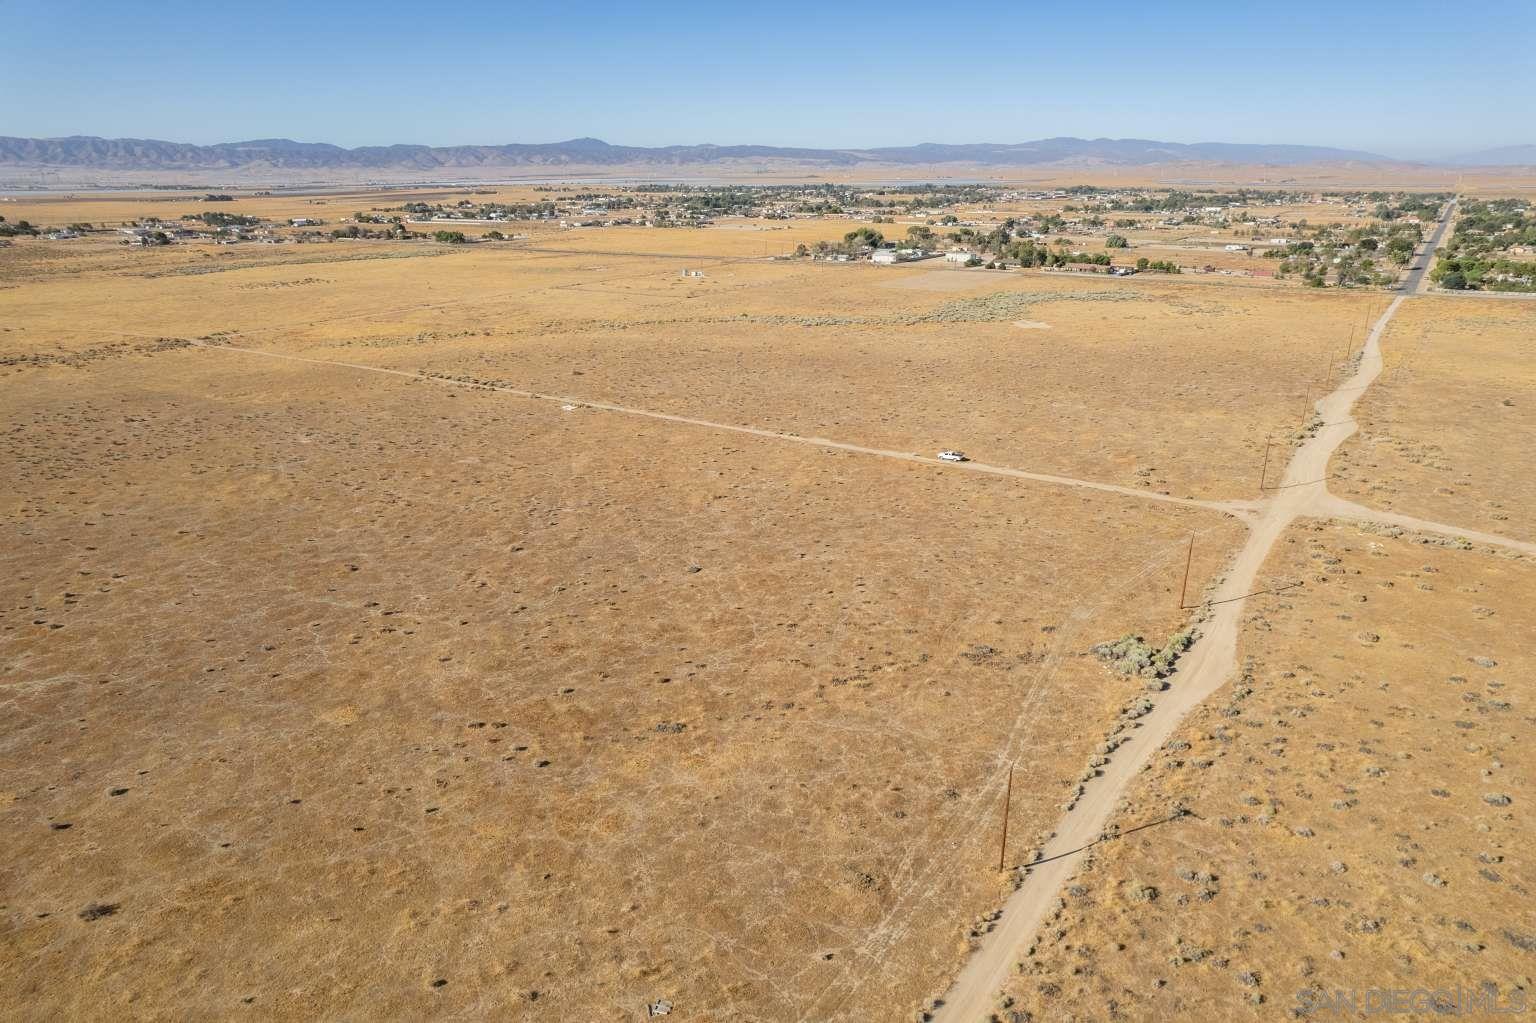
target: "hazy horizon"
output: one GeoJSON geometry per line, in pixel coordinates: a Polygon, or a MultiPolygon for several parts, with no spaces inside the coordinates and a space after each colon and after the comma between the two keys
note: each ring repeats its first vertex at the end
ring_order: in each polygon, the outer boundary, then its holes
{"type": "Polygon", "coordinates": [[[8,62],[0,70],[0,89],[22,99],[0,125],[0,134],[27,137],[149,138],[199,144],[286,137],[341,145],[470,145],[594,138],[636,147],[697,144],[840,148],[1021,141],[1062,136],[1334,147],[1412,160],[1534,142],[1504,115],[1509,104],[1465,101],[1466,95],[1516,97],[1536,93],[1536,7],[1512,3],[1486,5],[1473,23],[1446,20],[1439,5],[1367,2],[1344,10],[1312,2],[1281,11],[1242,10],[1203,1],[1163,10],[1118,10],[1091,20],[1065,10],[1025,12],[998,4],[936,16],[930,8],[898,3],[840,8],[835,18],[805,4],[722,12],[698,3],[673,7],[666,16],[602,3],[583,10],[579,20],[547,3],[509,11],[476,1],[423,20],[405,4],[270,5],[259,20],[178,0],[142,10],[28,0],[10,6],[8,62]]]}
{"type": "Polygon", "coordinates": [[[236,138],[173,138],[142,134],[100,135],[72,131],[64,135],[10,135],[14,138],[44,138],[49,141],[70,138],[102,138],[106,140],[136,140],[197,146],[221,146],[268,141],[289,141],[307,146],[338,146],[347,149],[394,146],[431,146],[437,149],[459,146],[549,146],[592,138],[617,147],[643,147],[649,149],[682,146],[767,146],[776,149],[847,149],[852,152],[873,149],[903,149],[914,146],[1004,146],[1058,138],[1079,138],[1084,141],[1153,141],[1188,146],[1204,144],[1239,144],[1243,146],[1313,146],[1367,152],[1403,160],[1435,160],[1460,154],[1536,144],[1514,141],[1453,149],[1436,146],[1436,151],[1401,155],[1380,149],[1358,146],[1340,146],[1290,138],[1255,141],[1237,141],[1226,138],[1152,138],[1141,135],[1036,135],[1030,138],[971,138],[946,142],[933,137],[861,145],[845,144],[821,146],[795,141],[771,141],[756,137],[724,142],[713,138],[645,143],[581,132],[546,138],[471,138],[427,144],[407,138],[346,144],[327,138],[296,138],[291,135],[246,135],[236,138]]]}

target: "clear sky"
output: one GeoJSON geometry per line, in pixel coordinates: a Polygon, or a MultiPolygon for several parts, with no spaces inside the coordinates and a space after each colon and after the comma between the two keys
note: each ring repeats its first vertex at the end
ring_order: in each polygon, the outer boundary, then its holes
{"type": "Polygon", "coordinates": [[[219,2],[168,0],[0,0],[0,134],[132,136],[201,143],[275,137],[342,144],[547,142],[588,135],[623,144],[752,143],[822,147],[1018,141],[1057,135],[1135,137],[1174,141],[1286,142],[1360,148],[1398,156],[1429,156],[1536,140],[1536,0],[1219,2],[973,3],[553,3],[219,2]]]}

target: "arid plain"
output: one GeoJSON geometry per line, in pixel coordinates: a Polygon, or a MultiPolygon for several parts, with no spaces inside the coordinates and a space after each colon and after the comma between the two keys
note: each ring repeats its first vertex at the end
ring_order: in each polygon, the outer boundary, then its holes
{"type": "MultiPolygon", "coordinates": [[[[1178,599],[1190,536],[1192,605],[1242,543],[1270,444],[1281,461],[1389,296],[1204,279],[1083,280],[1042,273],[810,263],[772,258],[831,229],[811,223],[746,229],[537,232],[521,241],[455,247],[421,242],[144,250],[20,243],[0,252],[0,379],[8,486],[0,648],[7,725],[0,737],[0,957],[0,995],[20,1016],[403,1017],[434,1013],[556,1019],[639,1019],[660,998],[685,1020],[905,1019],[943,990],[1017,875],[997,868],[997,821],[1013,764],[1010,866],[1027,862],[1142,681],[1108,672],[1089,648],[1134,633],[1158,646],[1198,616],[1178,599]],[[952,446],[975,460],[955,467],[932,457],[952,446]]],[[[1427,899],[1457,898],[1470,849],[1506,856],[1530,776],[1498,724],[1519,711],[1521,607],[1532,595],[1528,558],[1308,520],[1265,571],[1307,585],[1254,600],[1241,635],[1244,698],[1298,730],[1348,726],[1293,712],[1304,684],[1348,694],[1373,753],[1414,800],[1440,770],[1495,770],[1513,808],[1486,805],[1472,775],[1447,785],[1467,826],[1417,834],[1427,899]],[[1431,727],[1457,700],[1494,730],[1481,739],[1431,727]],[[1326,589],[1309,566],[1336,553],[1365,572],[1326,589]],[[1427,557],[1454,608],[1416,594],[1427,557]],[[1418,689],[1447,705],[1394,714],[1418,689]],[[1446,638],[1459,614],[1488,636],[1446,638]],[[1371,598],[1338,619],[1347,586],[1371,598]]],[[[1388,371],[1357,410],[1363,430],[1342,452],[1334,492],[1354,502],[1529,539],[1529,491],[1495,460],[1528,458],[1507,432],[1475,426],[1465,403],[1518,422],[1536,403],[1522,360],[1531,306],[1421,297],[1406,302],[1383,342],[1388,371]],[[1487,351],[1472,361],[1446,355],[1470,335],[1487,351]]],[[[1165,889],[1149,908],[1190,933],[1237,926],[1223,901],[1173,898],[1189,843],[1215,850],[1190,869],[1238,879],[1222,856],[1283,863],[1258,871],[1300,887],[1314,845],[1388,875],[1376,827],[1350,827],[1266,854],[1277,823],[1222,829],[1292,780],[1238,771],[1232,754],[1198,770],[1161,765],[1117,821],[1127,828],[1183,799],[1198,813],[1104,846],[1087,873],[1165,889]]],[[[1082,1018],[1109,1017],[1134,999],[1081,972],[1069,917],[1009,993],[1037,1019],[1060,1017],[1053,993],[1083,987],[1082,1018]]],[[[1123,920],[1121,965],[1166,961],[1165,928],[1138,908],[1080,924],[1109,942],[1123,920]]],[[[1256,916],[1269,930],[1242,968],[1279,979],[1298,956],[1280,921],[1256,916]]],[[[1476,926],[1499,957],[1529,933],[1514,899],[1476,926]]],[[[1206,969],[1168,998],[1236,1012],[1225,974],[1206,969]]],[[[1430,906],[1412,911],[1412,941],[1439,941],[1430,906]]],[[[1354,751],[1362,735],[1290,741],[1297,760],[1329,741],[1354,751]]],[[[1215,705],[1188,722],[1191,746],[1219,727],[1215,705]]],[[[1321,952],[1317,976],[1359,980],[1321,952]]],[[[1516,885],[1529,868],[1512,861],[1493,869],[1516,885]]]]}

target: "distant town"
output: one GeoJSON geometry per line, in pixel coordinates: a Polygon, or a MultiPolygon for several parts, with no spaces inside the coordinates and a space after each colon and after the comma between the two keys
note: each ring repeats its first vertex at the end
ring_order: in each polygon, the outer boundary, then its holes
{"type": "MultiPolygon", "coordinates": [[[[310,198],[315,214],[274,219],[230,208],[238,197],[227,193],[193,194],[172,200],[201,208],[171,216],[146,216],[124,221],[39,225],[0,218],[0,245],[6,237],[33,236],[61,242],[108,234],[126,245],[314,244],[372,240],[418,241],[449,245],[526,242],[551,231],[749,226],[769,233],[782,222],[826,221],[842,228],[825,239],[769,247],[764,254],[786,259],[885,265],[931,260],[986,270],[1032,269],[1117,276],[1151,273],[1262,277],[1312,287],[1396,287],[1423,248],[1426,227],[1439,217],[1450,194],[1401,191],[1197,190],[1081,186],[1034,190],[978,185],[935,184],[897,188],[825,184],[708,186],[649,184],[598,189],[544,185],[519,190],[459,189],[388,205],[391,191],[374,193],[383,203],[331,213],[331,199],[310,198]]],[[[1536,216],[1522,200],[1502,199],[1467,204],[1432,280],[1444,290],[1530,291],[1536,288],[1536,216]]]]}

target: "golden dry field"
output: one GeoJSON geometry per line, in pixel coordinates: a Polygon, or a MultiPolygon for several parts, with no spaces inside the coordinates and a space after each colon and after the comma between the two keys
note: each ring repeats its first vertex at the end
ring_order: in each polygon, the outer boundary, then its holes
{"type": "MultiPolygon", "coordinates": [[[[764,231],[614,229],[565,232],[546,240],[461,247],[367,241],[301,246],[174,247],[132,254],[127,268],[99,272],[84,247],[67,263],[22,262],[37,244],[10,250],[27,285],[0,292],[8,354],[62,352],[161,336],[205,337],[315,358],[496,380],[514,387],[900,450],[964,447],[977,460],[1190,496],[1225,499],[1256,493],[1266,438],[1282,439],[1298,428],[1324,385],[1329,362],[1386,303],[1379,293],[1304,294],[1293,288],[1207,286],[1225,278],[1110,279],[1078,274],[966,271],[930,261],[894,267],[777,261],[761,257],[764,231]],[[82,306],[79,287],[88,277],[96,300],[82,306]]],[[[828,223],[811,222],[790,231],[827,235],[828,223]]]]}
{"type": "MultiPolygon", "coordinates": [[[[658,998],[682,1021],[909,1019],[953,978],[1015,878],[997,869],[997,828],[1012,762],[1011,863],[1045,838],[1114,723],[1149,687],[1105,668],[1089,648],[1132,633],[1158,645],[1190,622],[1178,590],[1191,535],[1190,602],[1220,578],[1251,525],[1267,443],[1280,461],[1390,296],[1205,276],[1120,279],[917,264],[888,267],[774,258],[859,222],[722,220],[706,229],[528,227],[526,239],[468,245],[397,241],[125,247],[102,236],[0,247],[0,412],[6,479],[0,700],[0,997],[22,1019],[130,1017],[641,1019],[658,998]],[[970,465],[936,462],[940,448],[963,448],[970,465]]],[[[1332,525],[1289,533],[1268,572],[1307,585],[1252,604],[1241,642],[1253,678],[1352,696],[1376,761],[1399,755],[1394,736],[1432,743],[1384,681],[1477,715],[1481,760],[1437,746],[1390,778],[1427,786],[1420,765],[1510,763],[1505,790],[1523,799],[1514,726],[1529,562],[1332,525]],[[1397,583],[1334,620],[1318,602],[1362,581],[1397,583]],[[1501,673],[1450,664],[1470,655],[1512,665],[1502,691],[1477,689],[1501,673]],[[1458,687],[1393,672],[1421,665],[1469,679],[1458,687]],[[1360,577],[1317,567],[1342,549],[1360,577]]],[[[1200,813],[1105,847],[1093,867],[1219,823],[1220,784],[1277,798],[1297,783],[1227,757],[1206,771],[1160,766],[1119,823],[1183,797],[1200,813]],[[1216,793],[1174,791],[1196,777],[1216,793]]],[[[1085,983],[1082,1019],[1135,1003],[1071,973],[1057,940],[1013,993],[1039,1020],[1061,1016],[1052,992],[1085,983]]],[[[1523,306],[1409,299],[1382,347],[1426,318],[1501,316],[1486,351],[1518,364],[1523,306]]],[[[229,212],[325,218],[402,202],[403,193],[239,198],[229,212]]],[[[4,215],[47,223],[142,217],[162,195],[75,199],[4,215]]],[[[1370,394],[1352,452],[1435,428],[1370,394]]],[[[1463,521],[1471,505],[1418,506],[1418,476],[1386,474],[1403,511],[1463,521]]],[[[1529,505],[1469,452],[1477,498],[1529,505]]],[[[1428,354],[1375,387],[1408,388],[1439,364],[1428,354]]],[[[1202,984],[1187,1004],[1243,1009],[1202,984]]],[[[1287,736],[1307,722],[1286,703],[1272,712],[1287,736]]],[[[1221,837],[1270,841],[1270,830],[1234,826],[1221,837]]],[[[1080,924],[1107,934],[1125,919],[1113,913],[1080,924]]],[[[1488,816],[1501,843],[1519,818],[1488,816]]],[[[532,188],[498,190],[497,201],[530,201],[532,188]]],[[[1218,726],[1214,704],[1185,728],[1218,726]]]]}
{"type": "MultiPolygon", "coordinates": [[[[1536,782],[1530,742],[1536,561],[1504,551],[1423,535],[1311,519],[1285,536],[1266,568],[1265,588],[1302,585],[1250,601],[1243,630],[1241,677],[1189,717],[1133,790],[1118,818],[1122,837],[1099,845],[1067,888],[1005,996],[1013,1001],[999,1016],[1041,1020],[1363,1018],[1369,990],[1476,992],[1491,983],[1503,1008],[1531,998],[1536,931],[1530,904],[1536,879],[1529,813],[1536,782]],[[1183,804],[1193,815],[1165,823],[1168,808],[1183,804]]],[[[1412,1018],[1430,1018],[1436,1010],[1422,1004],[1412,1018]]]]}
{"type": "Polygon", "coordinates": [[[1407,304],[1394,322],[1383,344],[1387,371],[1367,394],[1360,409],[1361,431],[1340,454],[1333,491],[1373,507],[1527,540],[1536,540],[1536,449],[1536,301],[1525,299],[1481,299],[1431,296],[1407,304]]]}
{"type": "MultiPolygon", "coordinates": [[[[1162,638],[1183,624],[1172,582],[1191,531],[1208,539],[1194,577],[1207,579],[1242,527],[1222,513],[464,387],[431,380],[219,349],[225,345],[418,373],[490,376],[653,408],[882,443],[897,350],[941,369],[923,324],[862,330],[900,349],[850,348],[846,329],[774,318],[843,315],[861,300],[912,317],[952,301],[949,295],[883,287],[892,278],[761,261],[736,232],[653,232],[651,256],[607,254],[590,239],[564,251],[388,245],[93,251],[50,264],[25,241],[1,253],[17,271],[3,292],[9,528],[3,649],[11,721],[3,747],[5,940],[6,1000],[29,1016],[259,1012],[278,1017],[445,1012],[626,1019],[665,996],[690,1018],[880,1018],[918,1005],[964,953],[966,928],[1007,890],[977,815],[995,815],[1007,759],[1026,752],[1034,766],[1014,796],[1017,842],[1046,827],[1103,729],[1137,686],[1082,659],[1087,645],[1131,630],[1162,638]],[[748,373],[775,335],[794,348],[748,373]],[[807,408],[843,410],[824,422],[795,409],[797,387],[807,408]],[[683,286],[678,262],[707,268],[683,286]]],[[[988,338],[943,340],[968,377],[956,400],[1003,402],[977,366],[988,338]]]]}

